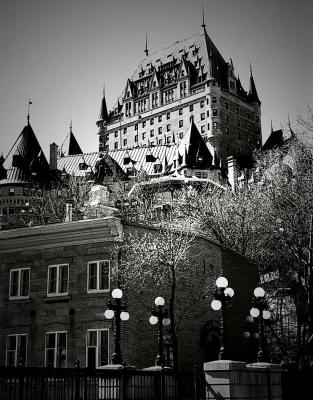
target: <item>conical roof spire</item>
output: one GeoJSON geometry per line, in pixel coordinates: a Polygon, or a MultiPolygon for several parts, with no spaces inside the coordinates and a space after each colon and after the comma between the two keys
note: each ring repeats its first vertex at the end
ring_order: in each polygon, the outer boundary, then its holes
{"type": "Polygon", "coordinates": [[[254,80],[252,72],[252,68],[251,63],[250,61],[250,84],[248,97],[251,102],[255,102],[259,104],[259,106],[261,105],[261,101],[259,99],[254,80]]]}
{"type": "Polygon", "coordinates": [[[84,154],[79,144],[78,143],[76,138],[72,131],[72,119],[70,125],[69,140],[68,155],[84,154]]]}
{"type": "Polygon", "coordinates": [[[103,88],[103,95],[101,103],[100,113],[99,118],[100,119],[104,121],[106,121],[108,118],[108,112],[106,103],[105,94],[105,85],[103,88]]]}

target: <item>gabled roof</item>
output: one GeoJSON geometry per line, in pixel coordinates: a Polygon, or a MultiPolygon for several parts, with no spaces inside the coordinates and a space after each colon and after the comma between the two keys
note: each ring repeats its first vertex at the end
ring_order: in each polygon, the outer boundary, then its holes
{"type": "Polygon", "coordinates": [[[47,181],[49,177],[49,165],[35,135],[30,123],[23,128],[21,133],[12,147],[4,162],[3,166],[7,171],[7,175],[6,179],[1,180],[0,184],[11,183],[23,183],[33,181],[47,181]]]}
{"type": "Polygon", "coordinates": [[[192,120],[189,127],[186,132],[182,139],[178,148],[178,159],[182,159],[181,167],[196,168],[207,168],[211,167],[213,158],[210,152],[197,128],[193,120],[192,120]]]}

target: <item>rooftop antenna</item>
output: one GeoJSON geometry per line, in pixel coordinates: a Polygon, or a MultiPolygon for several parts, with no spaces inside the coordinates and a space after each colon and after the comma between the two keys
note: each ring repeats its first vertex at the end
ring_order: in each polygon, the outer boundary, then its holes
{"type": "Polygon", "coordinates": [[[145,50],[144,50],[147,57],[149,54],[149,52],[147,44],[147,32],[146,34],[146,43],[145,50]]]}
{"type": "Polygon", "coordinates": [[[27,121],[28,126],[30,123],[30,105],[33,104],[31,100],[29,98],[28,104],[28,108],[27,121]]]}

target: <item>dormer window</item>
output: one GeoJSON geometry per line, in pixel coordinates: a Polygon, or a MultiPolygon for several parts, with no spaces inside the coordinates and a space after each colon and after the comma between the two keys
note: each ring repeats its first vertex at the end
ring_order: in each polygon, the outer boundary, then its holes
{"type": "Polygon", "coordinates": [[[196,163],[201,163],[205,160],[204,159],[202,156],[196,156],[196,163]]]}
{"type": "Polygon", "coordinates": [[[88,167],[88,165],[83,161],[79,163],[79,170],[86,170],[88,167]]]}
{"type": "Polygon", "coordinates": [[[128,167],[126,170],[127,175],[130,176],[134,176],[136,175],[136,171],[134,167],[128,167]]]}
{"type": "Polygon", "coordinates": [[[162,172],[162,168],[163,168],[162,164],[160,162],[154,165],[154,173],[160,173],[162,172]]]}

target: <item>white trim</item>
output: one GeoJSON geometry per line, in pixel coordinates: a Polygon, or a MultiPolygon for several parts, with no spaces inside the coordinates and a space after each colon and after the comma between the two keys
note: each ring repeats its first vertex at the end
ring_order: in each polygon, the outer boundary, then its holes
{"type": "Polygon", "coordinates": [[[65,333],[66,337],[65,357],[65,366],[63,367],[67,367],[67,349],[68,345],[67,336],[67,331],[49,331],[45,333],[45,367],[47,367],[47,335],[52,334],[56,335],[55,336],[54,356],[54,368],[56,368],[57,357],[57,353],[59,340],[59,334],[65,333]]]}
{"type": "Polygon", "coordinates": [[[10,269],[9,286],[9,300],[22,299],[29,299],[30,287],[30,268],[28,267],[24,268],[18,268],[10,269]],[[27,270],[29,271],[28,278],[28,295],[26,296],[22,296],[20,295],[21,289],[21,271],[25,271],[23,270],[27,270]],[[18,295],[16,296],[11,296],[11,290],[12,276],[12,272],[15,272],[18,271],[18,295]]]}
{"type": "Polygon", "coordinates": [[[69,265],[68,263],[66,264],[60,264],[50,265],[48,266],[47,275],[47,297],[63,296],[68,294],[69,292],[69,265]],[[65,267],[63,266],[67,266],[67,290],[64,292],[60,292],[59,283],[60,285],[60,267],[65,267]],[[55,268],[57,269],[56,282],[56,292],[49,293],[49,282],[50,284],[49,276],[49,272],[51,268],[55,268]]]}
{"type": "Polygon", "coordinates": [[[97,334],[97,342],[95,347],[96,349],[96,364],[95,368],[101,368],[101,365],[99,365],[99,346],[101,345],[100,340],[101,342],[101,332],[103,331],[107,331],[107,341],[108,355],[107,353],[108,364],[110,364],[110,339],[109,341],[110,334],[110,330],[107,328],[102,328],[96,329],[98,328],[92,329],[94,328],[90,329],[87,329],[86,334],[86,355],[85,366],[88,367],[88,348],[94,348],[94,346],[88,346],[88,333],[91,332],[96,332],[97,334]]]}
{"type": "Polygon", "coordinates": [[[95,261],[89,261],[87,264],[87,293],[99,293],[110,292],[110,288],[111,270],[111,265],[110,260],[99,260],[95,261]],[[106,289],[99,289],[100,285],[100,263],[102,263],[103,262],[107,262],[108,264],[108,288],[106,289]],[[92,264],[97,264],[97,275],[96,279],[97,281],[96,285],[96,289],[89,289],[89,265],[92,264]]]}

